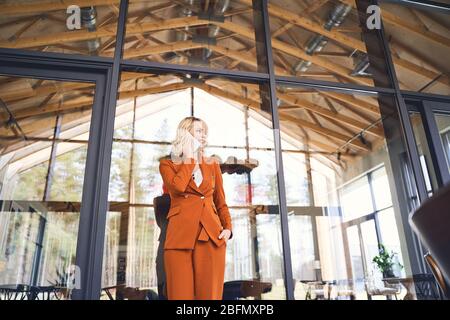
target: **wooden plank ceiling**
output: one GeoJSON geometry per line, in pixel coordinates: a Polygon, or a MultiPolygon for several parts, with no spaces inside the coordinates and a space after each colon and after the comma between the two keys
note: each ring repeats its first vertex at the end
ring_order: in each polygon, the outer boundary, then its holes
{"type": "MultiPolygon", "coordinates": [[[[181,0],[163,1],[130,0],[124,58],[183,64],[192,63],[231,70],[258,71],[255,36],[253,25],[254,19],[251,0],[224,1],[220,0],[185,1],[181,0]],[[225,16],[223,21],[214,17],[221,13],[225,16]],[[208,20],[207,12],[214,14],[208,20]]],[[[354,3],[350,0],[297,0],[293,1],[271,0],[269,6],[276,75],[294,75],[299,77],[373,86],[370,69],[363,69],[367,50],[362,38],[354,3]],[[339,12],[347,9],[346,15],[339,16],[339,12]]],[[[107,56],[113,56],[119,0],[48,0],[44,1],[5,1],[0,4],[0,47],[107,56]],[[67,31],[65,10],[69,3],[82,6],[95,5],[96,13],[95,28],[67,31]]],[[[364,155],[384,141],[377,98],[373,97],[297,88],[278,87],[279,106],[283,132],[304,143],[308,150],[326,153],[333,162],[341,164],[355,156],[364,155]],[[336,162],[337,151],[341,154],[336,162]]],[[[0,113],[0,135],[3,154],[25,148],[34,152],[32,138],[52,138],[56,114],[64,114],[65,129],[72,130],[65,139],[87,135],[94,88],[91,84],[67,83],[1,77],[0,82],[0,97],[3,103],[0,113]]],[[[450,52],[450,23],[440,20],[438,16],[404,7],[386,5],[382,11],[400,84],[404,90],[437,90],[450,93],[450,66],[444,62],[450,52]]],[[[122,74],[119,106],[123,104],[118,115],[133,111],[124,103],[129,99],[194,87],[249,108],[267,120],[271,116],[261,109],[260,89],[258,85],[233,82],[211,77],[200,77],[194,81],[184,76],[170,75],[159,76],[127,72],[122,74]]]]}

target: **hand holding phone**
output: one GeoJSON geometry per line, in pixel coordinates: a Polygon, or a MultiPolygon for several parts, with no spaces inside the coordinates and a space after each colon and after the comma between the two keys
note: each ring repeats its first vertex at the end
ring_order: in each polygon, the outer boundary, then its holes
{"type": "Polygon", "coordinates": [[[183,147],[183,154],[184,154],[186,158],[193,158],[195,153],[201,145],[201,144],[189,131],[187,134],[187,138],[183,147]]]}

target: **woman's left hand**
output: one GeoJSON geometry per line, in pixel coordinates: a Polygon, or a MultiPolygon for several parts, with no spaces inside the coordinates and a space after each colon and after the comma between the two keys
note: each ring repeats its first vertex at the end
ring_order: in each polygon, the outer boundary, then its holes
{"type": "Polygon", "coordinates": [[[220,234],[219,236],[219,240],[220,239],[224,238],[226,242],[228,241],[231,235],[231,231],[228,229],[223,229],[220,234]]]}

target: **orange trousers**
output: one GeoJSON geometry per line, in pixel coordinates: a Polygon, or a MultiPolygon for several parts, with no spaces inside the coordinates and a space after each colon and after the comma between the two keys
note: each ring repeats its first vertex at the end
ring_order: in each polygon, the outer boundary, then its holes
{"type": "MultiPolygon", "coordinates": [[[[168,300],[222,300],[225,268],[226,243],[218,248],[210,238],[208,241],[197,240],[194,249],[164,249],[164,264],[166,276],[166,295],[168,300]]],[[[200,223],[198,235],[202,227],[200,223]]]]}

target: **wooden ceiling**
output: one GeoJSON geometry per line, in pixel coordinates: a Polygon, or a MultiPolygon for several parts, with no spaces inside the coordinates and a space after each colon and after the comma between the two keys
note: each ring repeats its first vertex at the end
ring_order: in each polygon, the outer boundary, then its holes
{"type": "MultiPolygon", "coordinates": [[[[183,0],[161,1],[130,0],[124,58],[180,64],[192,63],[231,70],[258,71],[253,11],[250,0],[221,1],[217,0],[193,1],[194,6],[183,0]],[[224,15],[224,21],[213,17],[209,20],[201,14],[213,7],[224,15]]],[[[355,73],[358,63],[363,62],[367,50],[363,41],[354,4],[352,0],[295,0],[291,1],[273,0],[269,2],[270,23],[276,75],[294,75],[298,77],[373,86],[371,74],[355,73]],[[341,24],[328,29],[323,27],[336,7],[343,4],[351,6],[341,24]],[[311,40],[323,40],[323,48],[309,53],[311,40]]],[[[0,5],[0,47],[16,48],[56,52],[113,56],[119,0],[96,0],[48,1],[3,1],[0,5]],[[95,31],[83,30],[67,31],[65,10],[69,2],[80,6],[95,5],[97,13],[95,31]]],[[[298,88],[278,87],[278,96],[282,131],[305,144],[309,150],[328,153],[328,159],[340,165],[355,156],[366,154],[384,142],[378,100],[374,97],[298,88]],[[339,151],[343,155],[337,160],[335,154],[339,151]]],[[[47,81],[1,77],[0,82],[0,97],[6,105],[0,111],[3,154],[22,148],[36,142],[23,140],[23,136],[51,138],[57,114],[62,112],[66,130],[73,130],[66,138],[80,137],[81,132],[87,133],[94,89],[92,85],[76,83],[58,83],[47,81]]],[[[384,20],[400,85],[403,89],[433,93],[450,94],[450,65],[447,61],[450,53],[450,20],[438,14],[387,4],[382,6],[384,20]]],[[[219,97],[231,100],[249,108],[266,120],[271,115],[262,110],[259,85],[233,82],[224,79],[207,77],[194,80],[180,75],[159,76],[126,72],[122,74],[119,106],[127,100],[151,94],[174,91],[194,87],[219,97]]],[[[131,112],[130,108],[121,108],[123,112],[131,112]]]]}

